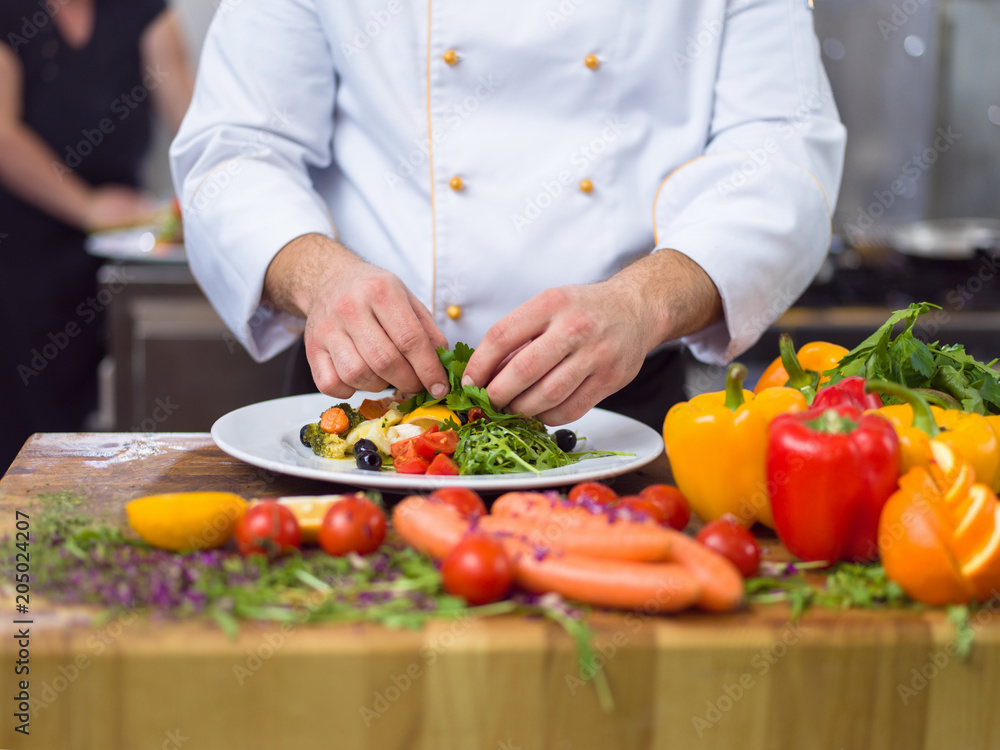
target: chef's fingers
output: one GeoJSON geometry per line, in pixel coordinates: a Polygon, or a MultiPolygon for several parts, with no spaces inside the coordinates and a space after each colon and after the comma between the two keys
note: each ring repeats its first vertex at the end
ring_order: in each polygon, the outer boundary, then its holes
{"type": "Polygon", "coordinates": [[[447,339],[434,321],[433,316],[423,304],[407,288],[407,294],[412,308],[434,348],[440,346],[446,349],[450,348],[447,339]]]}
{"type": "MultiPolygon", "coordinates": [[[[537,295],[512,311],[488,330],[468,363],[462,382],[486,388],[500,373],[500,366],[510,355],[530,342],[546,330],[559,308],[558,297],[562,290],[552,289],[537,295]]],[[[521,353],[507,360],[504,371],[519,360],[521,353]]],[[[495,399],[501,393],[496,393],[490,388],[490,395],[496,406],[503,406],[507,403],[498,404],[495,399]]],[[[543,372],[562,359],[563,351],[543,372]]],[[[521,391],[517,390],[508,394],[512,398],[521,391]]],[[[522,361],[519,366],[528,364],[522,361]]]]}
{"type": "MultiPolygon", "coordinates": [[[[398,388],[406,392],[418,392],[425,389],[437,399],[447,395],[449,388],[447,375],[438,357],[433,344],[417,314],[412,307],[407,296],[373,306],[373,312],[381,329],[388,341],[369,340],[360,349],[377,373],[398,388]]],[[[377,337],[378,331],[372,330],[371,334],[377,337]]]]}
{"type": "Polygon", "coordinates": [[[344,383],[338,374],[329,352],[326,348],[320,345],[312,346],[307,343],[306,354],[314,382],[319,391],[331,397],[344,399],[352,396],[355,391],[354,388],[344,383]]]}
{"type": "MultiPolygon", "coordinates": [[[[372,366],[369,353],[359,344],[357,332],[354,332],[354,338],[350,337],[351,332],[347,331],[331,338],[330,354],[340,380],[353,389],[374,392],[379,392],[389,387],[389,381],[372,366]]],[[[377,326],[372,319],[372,328],[377,326]]]]}
{"type": "MultiPolygon", "coordinates": [[[[558,403],[576,387],[586,374],[576,375],[576,367],[570,367],[565,374],[557,374],[545,381],[546,376],[558,370],[572,353],[566,339],[547,333],[525,346],[490,380],[487,390],[493,405],[498,408],[510,407],[512,411],[521,413],[519,405],[514,403],[520,396],[533,388],[538,388],[526,404],[537,406],[536,411],[544,410],[558,403]]],[[[529,415],[534,412],[523,412],[529,415]]]]}
{"type": "Polygon", "coordinates": [[[604,398],[614,392],[615,388],[609,388],[600,377],[592,375],[586,378],[572,394],[557,406],[542,412],[535,414],[535,418],[550,426],[564,425],[579,419],[604,398]]]}
{"type": "MultiPolygon", "coordinates": [[[[547,412],[564,404],[590,376],[592,368],[591,358],[580,352],[573,352],[509,402],[508,407],[512,412],[531,416],[547,412]]],[[[544,336],[540,341],[544,343],[544,336]]]]}

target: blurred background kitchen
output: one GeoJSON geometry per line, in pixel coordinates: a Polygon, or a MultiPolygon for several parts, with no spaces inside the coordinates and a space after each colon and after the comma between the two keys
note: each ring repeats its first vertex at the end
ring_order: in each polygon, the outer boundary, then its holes
{"type": "MultiPolygon", "coordinates": [[[[742,360],[754,373],[777,353],[777,333],[790,330],[799,344],[820,338],[852,347],[885,320],[889,312],[915,301],[931,301],[943,307],[920,331],[929,339],[963,344],[976,356],[989,362],[1000,347],[1000,125],[1000,0],[815,0],[815,24],[835,97],[849,132],[846,170],[834,223],[836,233],[829,258],[813,285],[742,360]]],[[[123,243],[97,243],[90,250],[108,258],[99,275],[108,300],[108,355],[100,369],[100,407],[91,420],[90,429],[153,431],[205,431],[218,417],[239,406],[282,395],[287,356],[255,365],[228,333],[195,284],[184,261],[183,247],[142,232],[123,243]]],[[[242,0],[172,0],[182,19],[191,57],[195,64],[211,16],[242,0]]],[[[166,158],[167,136],[161,133],[146,171],[146,187],[166,200],[172,192],[166,158]]],[[[723,380],[721,371],[690,362],[689,392],[715,389],[723,380]]]]}

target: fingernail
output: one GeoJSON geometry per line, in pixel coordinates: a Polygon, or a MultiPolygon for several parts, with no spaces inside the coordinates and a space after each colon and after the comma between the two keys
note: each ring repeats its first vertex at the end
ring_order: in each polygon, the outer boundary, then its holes
{"type": "Polygon", "coordinates": [[[475,386],[474,381],[468,375],[462,377],[461,384],[463,386],[475,386]]]}
{"type": "Polygon", "coordinates": [[[442,398],[447,394],[449,390],[447,386],[443,384],[439,383],[432,386],[430,391],[432,396],[435,398],[442,398]]]}

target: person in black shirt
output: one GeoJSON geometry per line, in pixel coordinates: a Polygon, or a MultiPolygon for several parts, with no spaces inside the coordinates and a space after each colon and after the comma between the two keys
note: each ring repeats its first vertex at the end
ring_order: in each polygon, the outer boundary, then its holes
{"type": "Polygon", "coordinates": [[[31,433],[39,431],[76,431],[96,404],[96,372],[102,353],[102,306],[94,303],[98,260],[84,253],[86,232],[150,221],[154,205],[138,188],[139,170],[150,141],[152,103],[176,132],[192,95],[192,80],[177,18],[162,0],[5,0],[0,3],[0,320],[3,324],[0,354],[0,472],[4,472],[31,433]]]}

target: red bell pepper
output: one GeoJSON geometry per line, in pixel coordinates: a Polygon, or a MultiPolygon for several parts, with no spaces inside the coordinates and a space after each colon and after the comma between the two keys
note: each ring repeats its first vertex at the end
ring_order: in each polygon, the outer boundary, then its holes
{"type": "Polygon", "coordinates": [[[896,489],[899,472],[899,442],[891,423],[879,415],[864,414],[849,405],[835,408],[780,415],[770,423],[766,465],[776,532],[789,551],[802,560],[872,560],[878,555],[877,532],[881,508],[896,489]]]}
{"type": "Polygon", "coordinates": [[[812,403],[812,409],[823,409],[845,405],[852,406],[862,411],[881,408],[884,404],[878,393],[866,393],[865,388],[865,379],[857,376],[849,376],[836,383],[822,387],[817,393],[812,403]]]}

